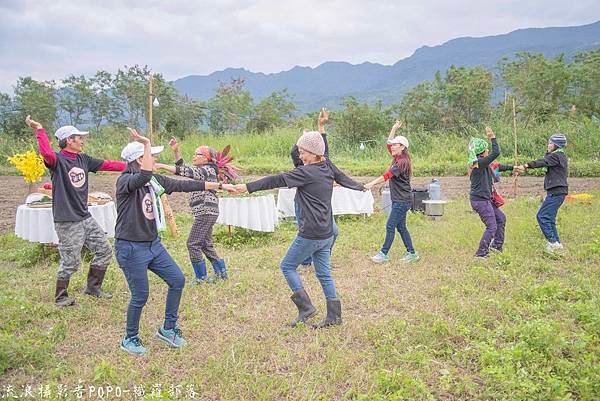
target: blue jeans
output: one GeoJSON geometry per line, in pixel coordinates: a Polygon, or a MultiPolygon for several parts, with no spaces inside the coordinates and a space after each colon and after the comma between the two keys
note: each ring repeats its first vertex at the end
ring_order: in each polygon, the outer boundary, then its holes
{"type": "MultiPolygon", "coordinates": [[[[335,220],[332,216],[333,241],[331,245],[331,252],[333,251],[332,250],[339,233],[339,230],[335,220]]],[[[294,200],[294,205],[296,222],[298,226],[300,226],[301,214],[301,210],[298,203],[294,200]]],[[[304,265],[308,265],[312,263],[312,257],[308,257],[301,263],[304,265]]]]}
{"type": "Polygon", "coordinates": [[[335,285],[331,276],[330,265],[331,248],[334,238],[333,236],[327,239],[319,240],[312,240],[303,238],[297,235],[290,246],[280,265],[281,269],[290,289],[294,292],[301,290],[304,287],[297,270],[298,265],[309,256],[312,256],[313,261],[315,268],[315,274],[321,285],[326,299],[336,299],[336,293],[335,285]]]}
{"type": "Polygon", "coordinates": [[[558,211],[565,199],[566,195],[564,194],[555,194],[555,195],[548,193],[537,214],[537,220],[542,232],[548,241],[549,242],[560,242],[556,226],[556,219],[558,211]]]}
{"type": "Polygon", "coordinates": [[[131,297],[127,311],[126,338],[138,336],[140,316],[149,296],[148,276],[147,270],[152,271],[169,285],[166,302],[164,326],[167,330],[175,327],[178,317],[178,311],[185,280],[183,273],[164,247],[158,238],[151,242],[136,242],[117,239],[115,242],[116,258],[126,278],[131,293],[131,297]]]}
{"type": "Polygon", "coordinates": [[[406,216],[408,211],[411,207],[411,202],[392,202],[391,210],[386,225],[386,236],[382,247],[381,252],[387,255],[391,247],[395,237],[395,231],[397,230],[400,234],[403,242],[408,252],[414,253],[414,249],[409,231],[406,226],[406,216]]]}

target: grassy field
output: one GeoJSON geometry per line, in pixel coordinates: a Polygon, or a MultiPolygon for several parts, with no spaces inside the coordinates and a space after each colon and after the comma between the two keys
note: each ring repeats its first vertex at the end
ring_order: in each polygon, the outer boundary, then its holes
{"type": "MultiPolygon", "coordinates": [[[[198,145],[207,144],[220,150],[231,144],[235,164],[243,168],[243,174],[259,175],[289,170],[291,165],[289,151],[302,131],[301,127],[277,129],[273,132],[264,134],[248,133],[237,133],[217,136],[205,133],[193,133],[181,140],[182,157],[189,159],[198,145]]],[[[573,120],[564,118],[550,121],[536,127],[520,128],[518,140],[519,162],[526,162],[543,156],[549,134],[556,132],[564,132],[570,141],[566,152],[570,158],[570,176],[600,177],[600,127],[587,119],[573,120]]],[[[437,132],[433,133],[405,131],[399,132],[409,138],[414,164],[414,174],[418,176],[449,176],[466,175],[466,149],[470,136],[484,136],[483,130],[472,127],[464,132],[437,132]]],[[[371,135],[377,139],[365,142],[365,150],[360,150],[358,143],[349,143],[342,134],[332,130],[329,134],[332,160],[341,168],[353,175],[378,176],[389,166],[390,157],[385,148],[388,132],[383,132],[371,135]]],[[[124,129],[106,128],[100,133],[90,135],[84,151],[97,157],[119,159],[121,150],[129,138],[124,129]]],[[[35,136],[32,131],[31,137],[14,140],[0,136],[0,174],[16,174],[15,170],[8,164],[6,157],[20,151],[34,147],[35,136]]],[[[511,125],[504,122],[491,122],[502,149],[501,162],[513,163],[514,142],[511,125]]],[[[169,134],[163,131],[155,140],[156,144],[168,145],[169,134]]],[[[171,150],[167,149],[160,157],[161,162],[174,162],[171,150]]],[[[542,174],[539,170],[531,174],[542,174]]]]}
{"type": "MultiPolygon", "coordinates": [[[[333,253],[333,273],[342,302],[344,325],[316,332],[307,327],[291,328],[285,325],[294,315],[294,308],[278,265],[296,231],[293,223],[283,223],[273,235],[236,230],[231,238],[223,226],[216,231],[217,249],[230,265],[231,279],[213,286],[185,287],[180,312],[180,325],[191,346],[173,351],[153,337],[162,320],[166,286],[151,274],[151,295],[142,317],[140,333],[150,354],[140,359],[119,351],[118,344],[124,332],[124,318],[129,295],[124,277],[115,262],[110,266],[105,287],[116,295],[111,301],[97,301],[83,295],[86,266],[72,278],[72,292],[78,303],[69,309],[56,309],[52,302],[57,261],[56,254],[15,238],[11,233],[0,237],[0,388],[47,385],[56,400],[58,386],[66,386],[70,392],[80,385],[86,389],[111,386],[131,391],[120,399],[134,399],[134,386],[143,386],[147,399],[185,399],[190,384],[202,400],[600,400],[600,252],[600,192],[595,192],[591,204],[571,203],[562,207],[557,224],[567,251],[563,257],[551,257],[543,253],[545,243],[534,220],[539,199],[521,197],[503,207],[508,217],[506,251],[483,262],[472,257],[484,227],[463,198],[450,204],[442,221],[430,221],[420,215],[409,215],[409,227],[422,260],[414,265],[403,265],[397,261],[403,252],[399,236],[395,241],[389,265],[373,265],[369,260],[383,242],[385,217],[381,215],[339,218],[340,236],[333,253]],[[170,386],[180,386],[181,396],[169,396],[170,386]],[[151,397],[150,392],[160,384],[161,396],[151,397]]],[[[163,240],[189,279],[191,274],[184,239],[192,222],[188,214],[177,215],[184,236],[163,240]]],[[[301,275],[322,317],[325,310],[320,288],[312,272],[301,275]]]]}

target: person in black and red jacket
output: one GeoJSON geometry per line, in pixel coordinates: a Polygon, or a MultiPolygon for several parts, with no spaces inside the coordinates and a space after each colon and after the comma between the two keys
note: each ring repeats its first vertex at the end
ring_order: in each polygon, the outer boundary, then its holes
{"type": "Polygon", "coordinates": [[[388,253],[393,243],[396,229],[400,234],[406,249],[406,253],[399,259],[403,262],[408,263],[419,261],[420,257],[414,248],[411,237],[406,225],[406,218],[408,210],[411,208],[412,196],[411,180],[412,170],[412,162],[408,151],[409,145],[408,139],[403,136],[395,136],[396,132],[402,125],[402,121],[396,121],[389,133],[387,144],[388,151],[393,158],[390,168],[381,176],[365,185],[366,189],[371,189],[373,186],[389,180],[390,184],[390,195],[392,202],[391,211],[386,226],[386,235],[382,249],[370,259],[376,263],[384,263],[390,260],[388,253]]]}

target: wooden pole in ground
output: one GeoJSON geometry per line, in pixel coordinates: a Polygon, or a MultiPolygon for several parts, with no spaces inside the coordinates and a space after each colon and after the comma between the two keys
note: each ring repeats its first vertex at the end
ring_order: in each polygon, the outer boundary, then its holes
{"type": "MultiPolygon", "coordinates": [[[[163,210],[169,231],[172,236],[177,236],[178,233],[174,215],[166,194],[161,195],[161,199],[163,206],[163,210]]],[[[149,80],[148,109],[148,137],[153,145],[154,144],[153,131],[153,103],[155,96],[153,92],[153,75],[150,73],[149,80]]]]}
{"type": "MultiPolygon", "coordinates": [[[[513,129],[514,151],[514,164],[516,165],[518,162],[517,158],[518,158],[517,136],[516,117],[516,106],[514,97],[512,98],[513,120],[513,129]]],[[[513,175],[513,197],[517,198],[518,192],[518,175],[513,175]]]]}
{"type": "Polygon", "coordinates": [[[148,136],[152,144],[154,143],[153,138],[153,102],[154,98],[153,87],[153,78],[152,74],[150,74],[149,80],[149,84],[148,107],[148,136]]]}

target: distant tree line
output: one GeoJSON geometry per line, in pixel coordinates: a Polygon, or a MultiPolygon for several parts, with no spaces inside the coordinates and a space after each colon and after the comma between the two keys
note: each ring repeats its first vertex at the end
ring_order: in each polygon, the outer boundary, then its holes
{"type": "MultiPolygon", "coordinates": [[[[360,103],[355,97],[344,98],[339,110],[331,114],[332,129],[351,141],[365,140],[388,129],[394,119],[402,118],[408,127],[425,131],[463,130],[467,127],[484,124],[494,115],[512,113],[512,100],[517,104],[517,118],[525,125],[543,122],[557,115],[570,113],[595,118],[600,117],[600,49],[579,54],[568,63],[563,55],[549,59],[541,54],[518,53],[514,59],[501,59],[495,72],[479,67],[450,67],[444,74],[437,72],[433,80],[421,82],[403,95],[398,103],[389,105],[360,103]],[[492,102],[492,93],[502,98],[499,102],[492,102]]],[[[292,96],[285,90],[274,92],[256,103],[241,78],[234,78],[229,82],[221,82],[215,90],[214,96],[206,101],[195,100],[179,94],[171,82],[167,82],[160,74],[153,74],[148,67],[138,65],[118,70],[115,74],[100,70],[93,77],[70,76],[60,81],[37,81],[29,77],[18,78],[13,95],[0,93],[0,134],[18,136],[25,130],[24,121],[26,114],[31,114],[45,126],[52,127],[67,124],[99,128],[104,125],[129,126],[146,126],[149,93],[148,82],[152,73],[154,93],[161,103],[153,111],[153,127],[155,131],[166,130],[170,135],[184,136],[203,127],[216,134],[243,132],[264,133],[296,121],[296,125],[313,120],[312,112],[306,116],[297,116],[292,96]]]]}

